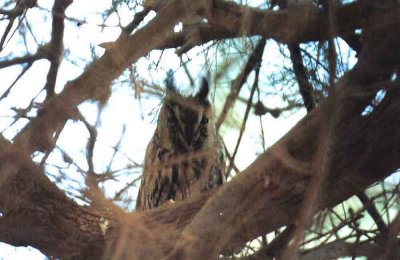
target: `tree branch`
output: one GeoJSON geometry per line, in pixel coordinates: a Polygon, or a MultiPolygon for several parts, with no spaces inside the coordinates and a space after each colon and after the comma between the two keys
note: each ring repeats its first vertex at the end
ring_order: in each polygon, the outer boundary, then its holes
{"type": "MultiPolygon", "coordinates": [[[[265,37],[267,39],[273,39],[281,43],[292,44],[296,44],[314,41],[321,41],[330,39],[332,36],[328,31],[329,23],[324,12],[315,6],[302,6],[281,11],[277,11],[267,10],[263,11],[243,5],[239,5],[233,2],[220,1],[216,1],[210,16],[204,16],[209,22],[198,25],[198,37],[191,45],[200,45],[213,40],[220,40],[248,36],[253,36],[257,35],[265,37]],[[249,25],[244,29],[242,24],[249,25]]],[[[354,30],[364,28],[367,24],[366,16],[367,12],[363,4],[358,1],[349,4],[343,5],[335,9],[333,16],[337,24],[335,33],[343,38],[347,39],[354,34],[354,30]]],[[[177,48],[185,45],[185,36],[188,32],[185,29],[181,32],[175,33],[168,36],[157,47],[158,49],[173,48],[177,48]]]]}
{"type": "MultiPolygon", "coordinates": [[[[266,38],[270,38],[282,43],[291,44],[295,44],[312,41],[319,41],[326,40],[332,37],[330,29],[330,22],[327,18],[324,11],[319,9],[317,6],[301,4],[281,11],[275,11],[269,10],[263,11],[258,9],[240,5],[232,2],[227,2],[220,0],[215,2],[214,8],[210,17],[207,17],[211,25],[226,29],[234,35],[241,36],[261,35],[266,38]]],[[[364,5],[360,0],[352,3],[340,6],[333,11],[332,15],[337,23],[336,31],[337,35],[346,35],[353,32],[358,28],[364,27],[366,22],[365,17],[366,9],[364,5]]]]}
{"type": "Polygon", "coordinates": [[[230,92],[226,99],[224,106],[218,119],[216,123],[216,128],[219,129],[222,124],[225,120],[230,110],[233,106],[235,102],[239,95],[240,90],[246,81],[250,73],[258,67],[260,66],[262,58],[266,41],[264,38],[258,42],[254,50],[251,54],[246,63],[237,77],[232,83],[230,92]]]}
{"type": "Polygon", "coordinates": [[[46,94],[46,98],[49,98],[53,96],[58,72],[58,70],[63,53],[64,27],[65,10],[67,9],[70,4],[72,4],[73,0],[58,0],[60,1],[55,1],[52,10],[52,27],[51,40],[48,47],[50,51],[47,53],[47,57],[50,62],[50,66],[45,86],[46,94]]]}
{"type": "Polygon", "coordinates": [[[316,105],[313,88],[308,79],[308,74],[304,66],[300,48],[298,44],[294,45],[289,45],[288,48],[290,52],[290,57],[293,64],[293,70],[296,77],[297,82],[299,86],[299,91],[302,97],[304,105],[309,113],[316,105]]]}

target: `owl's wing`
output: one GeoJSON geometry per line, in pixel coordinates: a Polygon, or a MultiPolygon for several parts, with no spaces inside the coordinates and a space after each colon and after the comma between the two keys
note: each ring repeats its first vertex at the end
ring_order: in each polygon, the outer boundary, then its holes
{"type": "Polygon", "coordinates": [[[178,188],[177,186],[179,182],[177,179],[178,177],[178,166],[166,165],[161,162],[161,155],[165,152],[161,146],[153,139],[149,144],[146,153],[143,174],[136,205],[136,210],[146,210],[157,207],[163,203],[170,200],[175,200],[175,196],[178,188]]]}
{"type": "Polygon", "coordinates": [[[146,210],[157,207],[165,202],[170,200],[174,200],[176,194],[177,186],[172,179],[174,169],[170,167],[171,168],[161,170],[145,169],[143,175],[136,206],[136,210],[146,210]]]}
{"type": "Polygon", "coordinates": [[[226,170],[226,158],[225,149],[222,141],[219,135],[214,145],[214,155],[211,161],[213,162],[211,166],[210,174],[209,178],[208,187],[211,188],[217,187],[222,185],[222,184],[226,182],[225,172],[226,170]]]}

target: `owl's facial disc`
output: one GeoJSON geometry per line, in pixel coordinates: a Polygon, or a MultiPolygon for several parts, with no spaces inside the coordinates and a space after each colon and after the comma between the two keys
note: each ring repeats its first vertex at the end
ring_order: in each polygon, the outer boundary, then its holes
{"type": "Polygon", "coordinates": [[[201,138],[200,131],[204,132],[204,126],[209,120],[204,118],[204,108],[194,109],[181,105],[175,105],[172,109],[170,117],[172,117],[170,121],[175,123],[177,127],[173,127],[177,132],[170,133],[178,137],[177,139],[182,146],[183,144],[187,150],[195,144],[200,142],[199,138],[201,138]]]}

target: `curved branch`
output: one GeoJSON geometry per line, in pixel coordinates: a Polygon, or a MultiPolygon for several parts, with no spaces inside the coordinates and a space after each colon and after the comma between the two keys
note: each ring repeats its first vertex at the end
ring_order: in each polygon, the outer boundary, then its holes
{"type": "MultiPolygon", "coordinates": [[[[319,41],[326,40],[332,37],[330,30],[330,26],[329,21],[323,11],[316,6],[306,4],[293,6],[290,8],[280,11],[267,10],[263,11],[255,8],[239,5],[235,3],[216,0],[211,16],[207,18],[211,25],[226,29],[234,35],[249,36],[254,35],[258,35],[273,39],[279,42],[289,44],[295,44],[313,41],[319,41]]],[[[366,9],[364,4],[357,1],[352,3],[341,6],[335,9],[332,15],[337,22],[335,33],[338,35],[346,35],[354,32],[355,29],[366,26],[366,9]]]]}
{"type": "MultiPolygon", "coordinates": [[[[205,17],[209,22],[198,25],[198,37],[191,45],[201,45],[213,40],[219,40],[249,36],[259,35],[267,39],[273,39],[279,42],[289,44],[296,44],[314,41],[321,41],[330,39],[332,35],[328,33],[329,23],[326,19],[324,12],[317,7],[309,5],[297,7],[281,11],[261,10],[238,4],[219,0],[215,2],[214,7],[209,15],[205,17]],[[243,28],[242,24],[247,24],[247,28],[243,28]]],[[[334,17],[337,22],[336,35],[346,39],[352,35],[356,29],[364,28],[367,24],[366,17],[366,9],[363,4],[358,1],[349,4],[343,5],[334,10],[334,17]]],[[[185,43],[185,36],[188,32],[184,30],[168,36],[155,48],[160,49],[182,47],[185,43]]]]}

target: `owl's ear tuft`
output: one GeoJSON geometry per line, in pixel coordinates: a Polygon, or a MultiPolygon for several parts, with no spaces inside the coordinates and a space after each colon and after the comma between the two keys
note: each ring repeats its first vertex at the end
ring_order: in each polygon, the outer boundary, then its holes
{"type": "Polygon", "coordinates": [[[166,86],[166,95],[175,94],[177,93],[176,87],[175,86],[174,77],[172,69],[171,69],[167,71],[167,75],[165,80],[164,81],[164,82],[166,86]]]}
{"type": "Polygon", "coordinates": [[[202,81],[200,88],[198,92],[195,96],[198,100],[203,101],[207,100],[209,92],[209,87],[208,80],[204,77],[203,76],[202,81]]]}

